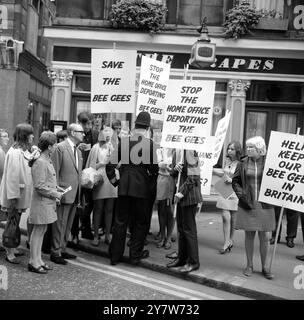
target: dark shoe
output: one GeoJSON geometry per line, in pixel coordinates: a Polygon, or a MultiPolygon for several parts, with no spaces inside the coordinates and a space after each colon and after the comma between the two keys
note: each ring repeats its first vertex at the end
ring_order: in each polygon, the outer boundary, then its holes
{"type": "Polygon", "coordinates": [[[234,245],[230,244],[225,248],[225,247],[220,250],[219,251],[220,254],[225,254],[231,251],[231,250],[233,246],[234,245]]]}
{"type": "Polygon", "coordinates": [[[17,257],[12,258],[8,258],[6,255],[5,259],[6,261],[12,264],[18,264],[21,262],[17,259],[15,258],[17,257]]]}
{"type": "Polygon", "coordinates": [[[141,256],[138,258],[131,258],[131,256],[129,260],[130,262],[130,263],[134,265],[138,265],[141,259],[144,259],[149,257],[149,250],[143,250],[141,256]]]}
{"type": "Polygon", "coordinates": [[[54,269],[50,266],[46,264],[44,264],[40,266],[42,267],[42,268],[48,271],[51,270],[52,270],[54,269]]]}
{"type": "Polygon", "coordinates": [[[275,277],[274,276],[270,271],[263,269],[262,272],[263,275],[266,279],[271,280],[275,277]]]}
{"type": "Polygon", "coordinates": [[[304,255],[298,255],[297,254],[296,259],[303,261],[304,261],[304,255]]]}
{"type": "Polygon", "coordinates": [[[180,260],[181,259],[177,259],[171,262],[166,265],[168,267],[166,268],[171,268],[180,267],[185,265],[185,262],[180,260]]]}
{"type": "Polygon", "coordinates": [[[182,273],[188,273],[193,271],[199,269],[200,265],[199,263],[195,264],[189,264],[189,263],[185,265],[178,270],[182,273]]]}
{"type": "Polygon", "coordinates": [[[141,259],[145,259],[149,257],[149,250],[144,250],[143,249],[142,254],[140,258],[141,259]]]}
{"type": "Polygon", "coordinates": [[[63,257],[59,256],[55,256],[51,255],[50,257],[50,261],[51,261],[57,264],[66,265],[68,262],[66,260],[65,261],[63,257]]]}
{"type": "Polygon", "coordinates": [[[177,259],[178,257],[178,255],[176,251],[174,251],[171,253],[166,255],[165,257],[171,259],[177,259]]]}
{"type": "Polygon", "coordinates": [[[294,247],[294,243],[293,239],[287,239],[286,245],[290,248],[293,248],[294,247]]]}
{"type": "Polygon", "coordinates": [[[94,236],[92,232],[83,232],[82,231],[81,236],[83,239],[93,240],[94,238],[94,236]]]}
{"type": "Polygon", "coordinates": [[[32,265],[33,264],[28,263],[28,270],[31,272],[42,274],[46,274],[48,273],[46,269],[45,269],[41,266],[40,266],[36,268],[32,265]]]}
{"type": "Polygon", "coordinates": [[[62,252],[61,255],[63,259],[67,259],[67,260],[71,259],[75,259],[78,257],[76,255],[70,254],[66,252],[62,252]]]}

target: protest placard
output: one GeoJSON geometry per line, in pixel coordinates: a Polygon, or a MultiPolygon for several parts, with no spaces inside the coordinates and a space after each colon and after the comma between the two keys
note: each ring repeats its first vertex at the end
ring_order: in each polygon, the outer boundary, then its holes
{"type": "Polygon", "coordinates": [[[170,64],[165,63],[143,56],[142,55],[140,76],[138,93],[137,102],[136,114],[142,111],[150,112],[151,119],[158,120],[163,120],[165,104],[166,102],[166,95],[168,84],[170,72],[170,64]]]}
{"type": "Polygon", "coordinates": [[[215,138],[214,136],[209,136],[206,140],[205,146],[206,148],[204,152],[199,152],[198,154],[200,162],[200,169],[201,189],[201,193],[204,195],[210,195],[211,186],[212,178],[213,165],[213,161],[215,138]]]}
{"type": "Polygon", "coordinates": [[[186,150],[194,150],[203,152],[206,151],[207,137],[210,137],[213,111],[213,106],[215,87],[215,81],[197,81],[175,80],[170,80],[168,88],[166,108],[164,118],[162,138],[161,144],[163,147],[183,149],[186,150]]]}
{"type": "Polygon", "coordinates": [[[226,135],[229,126],[231,115],[231,113],[228,109],[224,117],[218,122],[217,129],[215,133],[215,138],[216,138],[215,142],[214,151],[214,156],[213,160],[215,165],[217,163],[221,153],[225,139],[226,135]]]}
{"type": "Polygon", "coordinates": [[[272,131],[270,137],[269,144],[259,196],[259,201],[291,209],[302,212],[304,212],[304,158],[304,136],[280,132],[272,131]]]}
{"type": "Polygon", "coordinates": [[[137,52],[133,50],[121,50],[99,49],[92,49],[91,72],[91,113],[108,113],[112,112],[119,113],[133,113],[135,104],[135,88],[136,66],[136,58],[137,52]]]}

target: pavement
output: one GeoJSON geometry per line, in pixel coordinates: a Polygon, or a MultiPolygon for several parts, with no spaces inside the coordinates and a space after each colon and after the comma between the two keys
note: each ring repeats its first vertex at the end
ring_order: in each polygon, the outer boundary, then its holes
{"type": "MultiPolygon", "coordinates": [[[[272,267],[272,271],[276,277],[272,280],[268,280],[263,277],[261,273],[261,265],[259,253],[259,245],[257,235],[255,241],[254,264],[254,274],[250,277],[246,277],[242,272],[246,264],[246,259],[244,245],[244,232],[240,230],[235,230],[234,245],[231,252],[223,255],[218,253],[223,243],[222,220],[220,212],[212,205],[203,206],[201,211],[197,216],[197,222],[200,262],[200,268],[186,275],[179,273],[178,268],[172,269],[166,268],[166,264],[171,261],[164,255],[178,250],[177,242],[172,243],[171,249],[157,248],[155,237],[158,231],[158,220],[156,211],[153,212],[151,227],[152,234],[147,237],[149,242],[146,247],[150,252],[150,256],[146,259],[142,259],[138,267],[147,268],[161,273],[175,276],[184,279],[254,299],[265,300],[275,300],[279,299],[290,300],[304,300],[304,263],[296,259],[295,256],[304,254],[304,249],[301,226],[298,227],[298,234],[296,239],[294,248],[288,248],[285,243],[286,227],[286,220],[283,216],[282,242],[277,245],[276,255],[272,267]],[[300,290],[296,284],[301,283],[300,290]]],[[[108,245],[105,244],[103,236],[98,247],[92,246],[89,240],[81,239],[77,247],[70,242],[68,246],[75,250],[79,250],[98,255],[108,257],[108,245]]],[[[20,225],[23,233],[26,234],[26,225],[27,213],[22,215],[20,225]]],[[[128,247],[126,247],[123,262],[128,263],[128,247]]],[[[270,257],[274,246],[271,246],[270,257]]],[[[173,235],[176,237],[176,228],[173,235]]]]}

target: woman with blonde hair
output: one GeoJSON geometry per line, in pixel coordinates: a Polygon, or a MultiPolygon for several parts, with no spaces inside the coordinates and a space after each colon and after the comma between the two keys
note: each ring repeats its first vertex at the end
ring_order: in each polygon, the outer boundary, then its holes
{"type": "Polygon", "coordinates": [[[253,264],[254,240],[256,232],[258,232],[260,243],[260,252],[263,276],[268,279],[273,279],[274,275],[268,270],[266,266],[269,249],[269,233],[275,229],[275,216],[274,209],[271,205],[264,203],[258,201],[260,187],[265,163],[266,147],[264,139],[258,136],[248,139],[246,142],[247,157],[241,161],[238,165],[232,180],[232,186],[239,200],[235,228],[245,230],[245,246],[247,261],[247,265],[243,273],[247,276],[251,276],[253,272],[253,264]]]}
{"type": "Polygon", "coordinates": [[[101,222],[104,216],[105,226],[105,243],[110,244],[111,239],[110,235],[113,213],[115,198],[117,198],[117,188],[112,185],[109,181],[106,174],[105,169],[106,164],[107,164],[114,149],[111,140],[113,133],[113,129],[109,127],[104,127],[101,131],[98,137],[98,143],[95,144],[90,152],[86,166],[87,168],[91,167],[101,172],[103,177],[103,183],[100,184],[93,187],[93,218],[94,238],[90,244],[97,246],[100,244],[98,231],[101,222]]]}

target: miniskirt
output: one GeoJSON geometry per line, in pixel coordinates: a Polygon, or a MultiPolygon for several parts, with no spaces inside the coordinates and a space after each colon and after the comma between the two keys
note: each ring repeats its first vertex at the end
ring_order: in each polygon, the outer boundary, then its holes
{"type": "Polygon", "coordinates": [[[273,208],[267,209],[262,208],[261,202],[255,202],[255,208],[250,210],[242,209],[244,208],[238,207],[236,215],[235,229],[238,229],[248,231],[259,231],[270,232],[274,230],[276,225],[275,222],[275,213],[273,208]]]}

